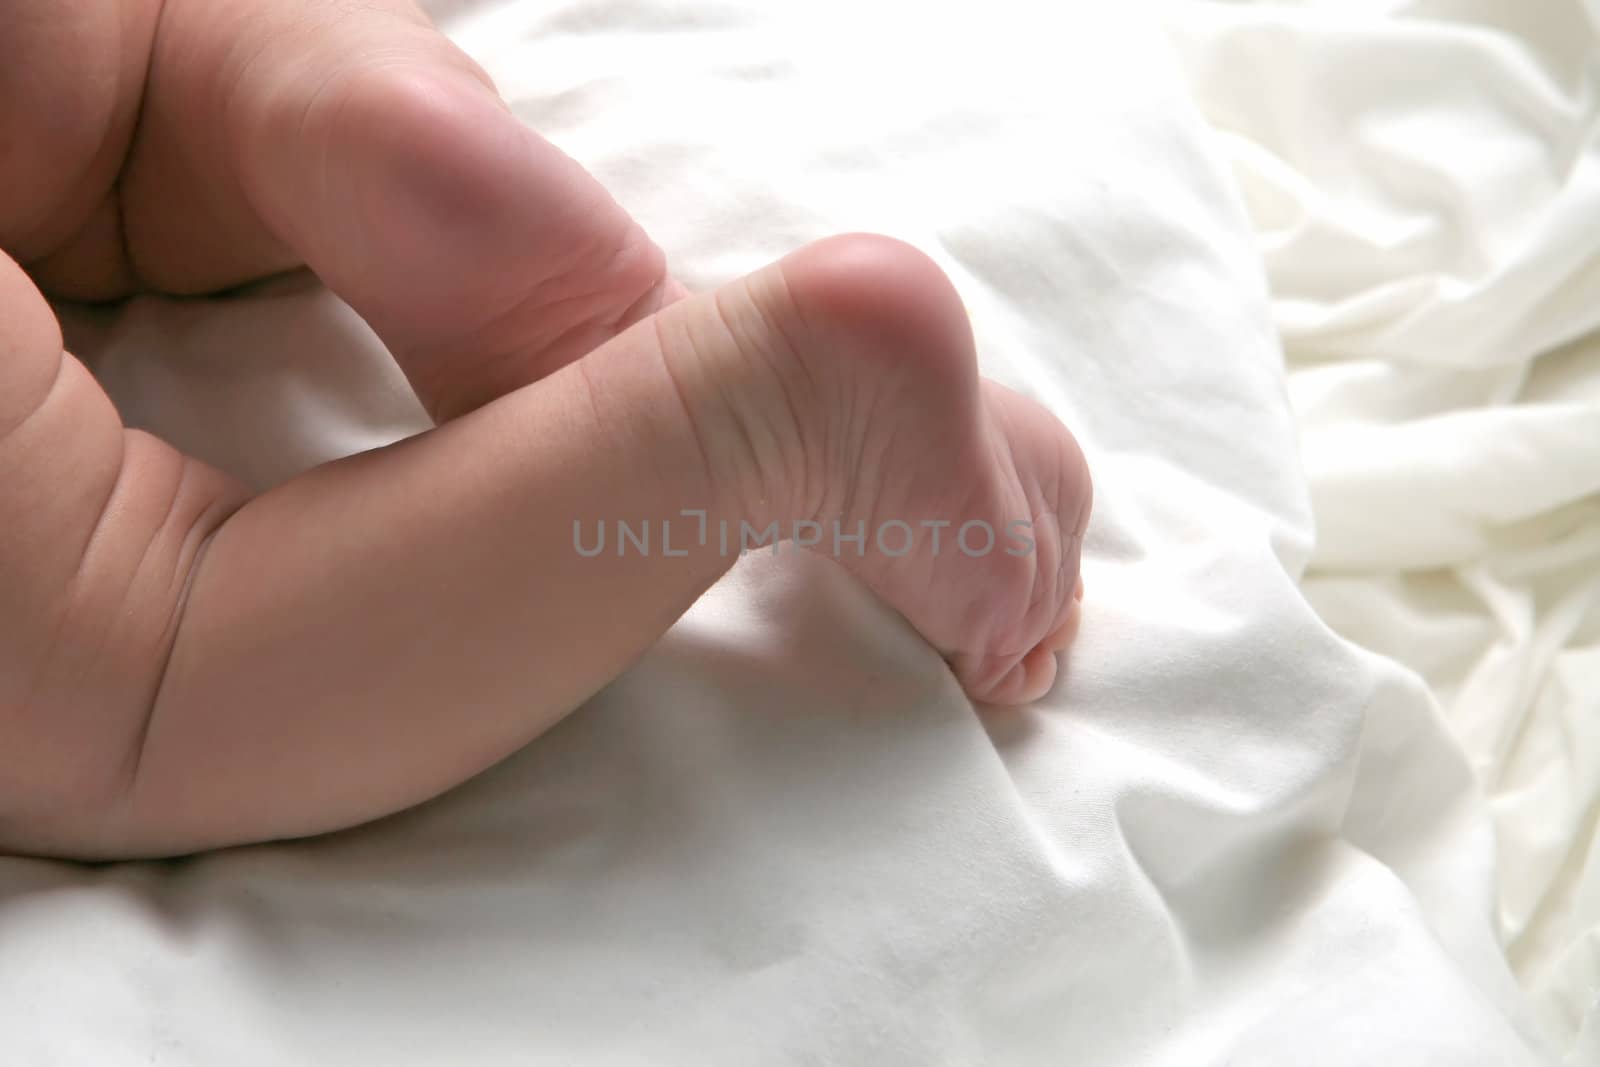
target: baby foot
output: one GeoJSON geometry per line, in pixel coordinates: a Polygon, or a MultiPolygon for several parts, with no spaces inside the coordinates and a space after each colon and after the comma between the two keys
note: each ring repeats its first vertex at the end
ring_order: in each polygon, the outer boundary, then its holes
{"type": "Polygon", "coordinates": [[[886,238],[854,234],[813,244],[748,279],[751,303],[787,342],[781,355],[763,354],[785,383],[780,393],[750,391],[752,402],[768,409],[748,414],[747,440],[794,442],[757,491],[766,498],[788,498],[796,541],[836,558],[904,616],[943,654],[969,696],[979,701],[1014,704],[1036,699],[1050,688],[1057,672],[1056,653],[1072,639],[1077,621],[1081,540],[1090,514],[1092,488],[1085,460],[1074,438],[1049,410],[979,375],[969,323],[956,292],[936,264],[905,244],[886,238]]]}

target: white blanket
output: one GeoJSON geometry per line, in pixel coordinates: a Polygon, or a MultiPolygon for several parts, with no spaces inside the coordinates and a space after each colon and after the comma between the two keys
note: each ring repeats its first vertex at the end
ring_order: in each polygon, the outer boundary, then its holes
{"type": "Polygon", "coordinates": [[[1450,2],[1173,7],[1170,15],[1195,92],[1206,114],[1220,129],[1267,262],[1317,521],[1317,547],[1305,588],[1320,613],[1342,633],[1415,669],[1428,680],[1488,796],[1498,843],[1499,903],[1495,929],[1545,1028],[1574,1063],[1600,1064],[1600,342],[1587,337],[1600,322],[1600,6],[1570,0],[1450,2]]]}
{"type": "MultiPolygon", "coordinates": [[[[1251,198],[1249,216],[1150,10],[1127,4],[742,4],[724,0],[461,0],[432,6],[531,122],[597,172],[668,250],[685,282],[708,286],[828,232],[859,227],[896,233],[940,258],[972,309],[989,372],[1038,395],[1077,429],[1098,475],[1083,634],[1054,693],[1021,713],[974,709],[911,629],[823,558],[749,557],[630,672],[547,736],[482,778],[425,807],[349,833],[158,864],[98,867],[0,860],[0,1061],[30,1064],[1262,1064],[1578,1064],[1597,1039],[1592,995],[1555,1026],[1519,989],[1500,943],[1491,816],[1430,689],[1416,673],[1335,636],[1299,587],[1313,544],[1312,499],[1325,529],[1314,598],[1336,624],[1393,653],[1433,649],[1448,708],[1483,708],[1468,689],[1532,685],[1528,656],[1570,684],[1532,711],[1573,726],[1555,772],[1594,788],[1595,735],[1574,727],[1595,663],[1551,660],[1596,635],[1567,626],[1579,580],[1554,578],[1553,601],[1519,600],[1518,579],[1482,566],[1478,587],[1429,573],[1377,579],[1357,570],[1471,565],[1474,551],[1586,575],[1577,520],[1563,542],[1517,524],[1581,495],[1581,390],[1600,376],[1580,355],[1544,366],[1549,411],[1485,413],[1473,460],[1500,480],[1484,488],[1446,462],[1463,432],[1414,418],[1419,408],[1471,404],[1449,363],[1509,374],[1511,339],[1538,320],[1518,365],[1578,323],[1576,253],[1550,267],[1492,210],[1451,198],[1467,225],[1491,218],[1506,258],[1438,237],[1475,275],[1441,259],[1437,320],[1405,317],[1429,281],[1391,290],[1347,247],[1341,259],[1251,198]],[[1295,347],[1329,359],[1286,382],[1250,217],[1266,234],[1280,320],[1295,347]],[[1307,419],[1310,484],[1297,455],[1291,395],[1307,419]],[[1375,499],[1403,528],[1403,540],[1363,513],[1375,499]],[[1416,341],[1418,388],[1393,385],[1416,341]],[[1486,316],[1453,319],[1466,286],[1486,316]],[[1566,443],[1563,463],[1538,465],[1528,453],[1566,443]],[[1485,630],[1475,588],[1509,637],[1485,630]]],[[[259,483],[419,428],[417,407],[361,322],[315,284],[290,278],[228,302],[139,300],[115,315],[70,314],[69,342],[95,364],[128,418],[259,483]]],[[[1269,36],[1259,83],[1228,55],[1258,15],[1217,11],[1178,26],[1202,102],[1268,116],[1235,155],[1269,160],[1277,137],[1327,155],[1362,190],[1358,133],[1274,106],[1269,71],[1310,108],[1316,69],[1269,36]]],[[[1528,929],[1581,982],[1576,889],[1528,929]]],[[[1547,860],[1584,818],[1576,799],[1567,823],[1528,848],[1547,860]]],[[[1289,159],[1313,205],[1336,211],[1313,166],[1289,159]]],[[[1465,123],[1488,92],[1468,72],[1457,105],[1465,123]]],[[[1358,49],[1340,84],[1372,88],[1358,49]]]]}

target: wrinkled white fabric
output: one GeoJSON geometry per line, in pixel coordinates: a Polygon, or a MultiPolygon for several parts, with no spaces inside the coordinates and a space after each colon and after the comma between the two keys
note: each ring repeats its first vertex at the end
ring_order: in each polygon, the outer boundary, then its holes
{"type": "MultiPolygon", "coordinates": [[[[823,558],[749,557],[624,677],[523,753],[433,804],[345,834],[162,863],[96,867],[0,860],[0,1059],[28,1064],[677,1064],[1516,1065],[1552,1062],[1496,937],[1492,825],[1466,759],[1418,674],[1336,637],[1298,587],[1312,548],[1312,511],[1255,239],[1235,187],[1189,98],[1154,14],[1138,5],[997,0],[983,5],[463,0],[433,6],[529,120],[596,171],[665,246],[688,284],[708,285],[841,228],[884,229],[919,244],[946,266],[972,311],[988,371],[1050,403],[1078,432],[1098,475],[1084,629],[1057,690],[1020,713],[975,710],[909,627],[823,558]]],[[[70,342],[90,358],[128,418],[260,483],[419,427],[419,412],[363,324],[314,284],[289,278],[220,304],[143,299],[110,316],[71,315],[70,342]]],[[[1468,606],[1433,617],[1407,577],[1376,589],[1452,651],[1494,640],[1468,606]]],[[[1550,648],[1549,616],[1506,586],[1489,586],[1503,617],[1550,648]]],[[[1322,508],[1331,464],[1356,457],[1312,447],[1309,464],[1322,508]]],[[[1335,618],[1335,578],[1320,577],[1317,600],[1335,618]]],[[[1289,307],[1314,329],[1320,304],[1289,307]]],[[[1517,673],[1511,646],[1494,669],[1517,673]]]]}
{"type": "Polygon", "coordinates": [[[1600,1064],[1600,340],[1600,30],[1595,7],[1568,0],[1177,5],[1171,19],[1197,100],[1225,143],[1268,267],[1317,522],[1317,547],[1305,590],[1338,631],[1413,668],[1427,680],[1468,754],[1493,810],[1499,859],[1497,932],[1545,1027],[1573,1063],[1600,1064]]]}

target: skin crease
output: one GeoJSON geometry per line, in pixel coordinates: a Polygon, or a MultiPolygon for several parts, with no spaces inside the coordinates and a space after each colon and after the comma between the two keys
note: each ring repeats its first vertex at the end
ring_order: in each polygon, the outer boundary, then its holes
{"type": "Polygon", "coordinates": [[[525,744],[625,669],[732,563],[711,542],[679,557],[633,554],[577,561],[570,535],[574,519],[657,523],[702,506],[711,522],[881,521],[894,516],[1033,520],[1037,553],[973,558],[927,550],[842,561],[937,646],[974,699],[1016,704],[1042,694],[1077,623],[1078,555],[1092,497],[1087,469],[1072,436],[1042,408],[980,379],[961,301],[932,261],[896,241],[862,235],[824,240],[714,292],[690,296],[669,277],[662,252],[588,174],[510,115],[485,75],[408,3],[311,0],[12,0],[0,17],[0,451],[0,850],[93,859],[162,855],[349,827],[437,795],[525,744]],[[440,426],[426,435],[320,467],[261,496],[121,421],[100,387],[63,346],[47,297],[112,301],[139,291],[203,294],[298,266],[309,267],[376,329],[440,426]]]}

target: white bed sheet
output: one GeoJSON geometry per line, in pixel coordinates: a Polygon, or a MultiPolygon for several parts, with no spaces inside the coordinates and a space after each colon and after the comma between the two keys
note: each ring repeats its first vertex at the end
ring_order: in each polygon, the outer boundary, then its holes
{"type": "Polygon", "coordinates": [[[1170,18],[1197,100],[1219,130],[1248,205],[1269,273],[1319,531],[1305,591],[1338,631],[1413,668],[1429,682],[1490,801],[1498,847],[1497,933],[1546,1030],[1574,1063],[1600,1064],[1600,338],[1600,5],[1561,0],[1390,2],[1174,6],[1170,18]]]}
{"type": "MultiPolygon", "coordinates": [[[[96,867],[0,860],[0,1061],[34,1064],[1199,1064],[1533,1064],[1576,1054],[1544,1043],[1497,939],[1492,823],[1467,759],[1419,675],[1336,637],[1298,588],[1313,543],[1310,497],[1251,224],[1147,8],[1099,3],[947,5],[478,0],[433,6],[530,121],[598,172],[661,241],[690,285],[712,284],[823,233],[861,227],[897,233],[939,257],[971,306],[990,373],[1038,394],[1078,430],[1098,474],[1084,631],[1060,686],[1034,709],[1004,715],[973,709],[914,633],[823,559],[750,557],[628,674],[527,751],[438,802],[354,832],[164,863],[96,867]]],[[[70,342],[94,363],[128,417],[260,483],[418,428],[419,412],[363,324],[315,284],[291,278],[223,303],[142,299],[114,316],[71,315],[70,342]]],[[[1333,614],[1337,579],[1319,577],[1318,600],[1333,614]]],[[[1319,508],[1329,483],[1310,451],[1319,508]]]]}

